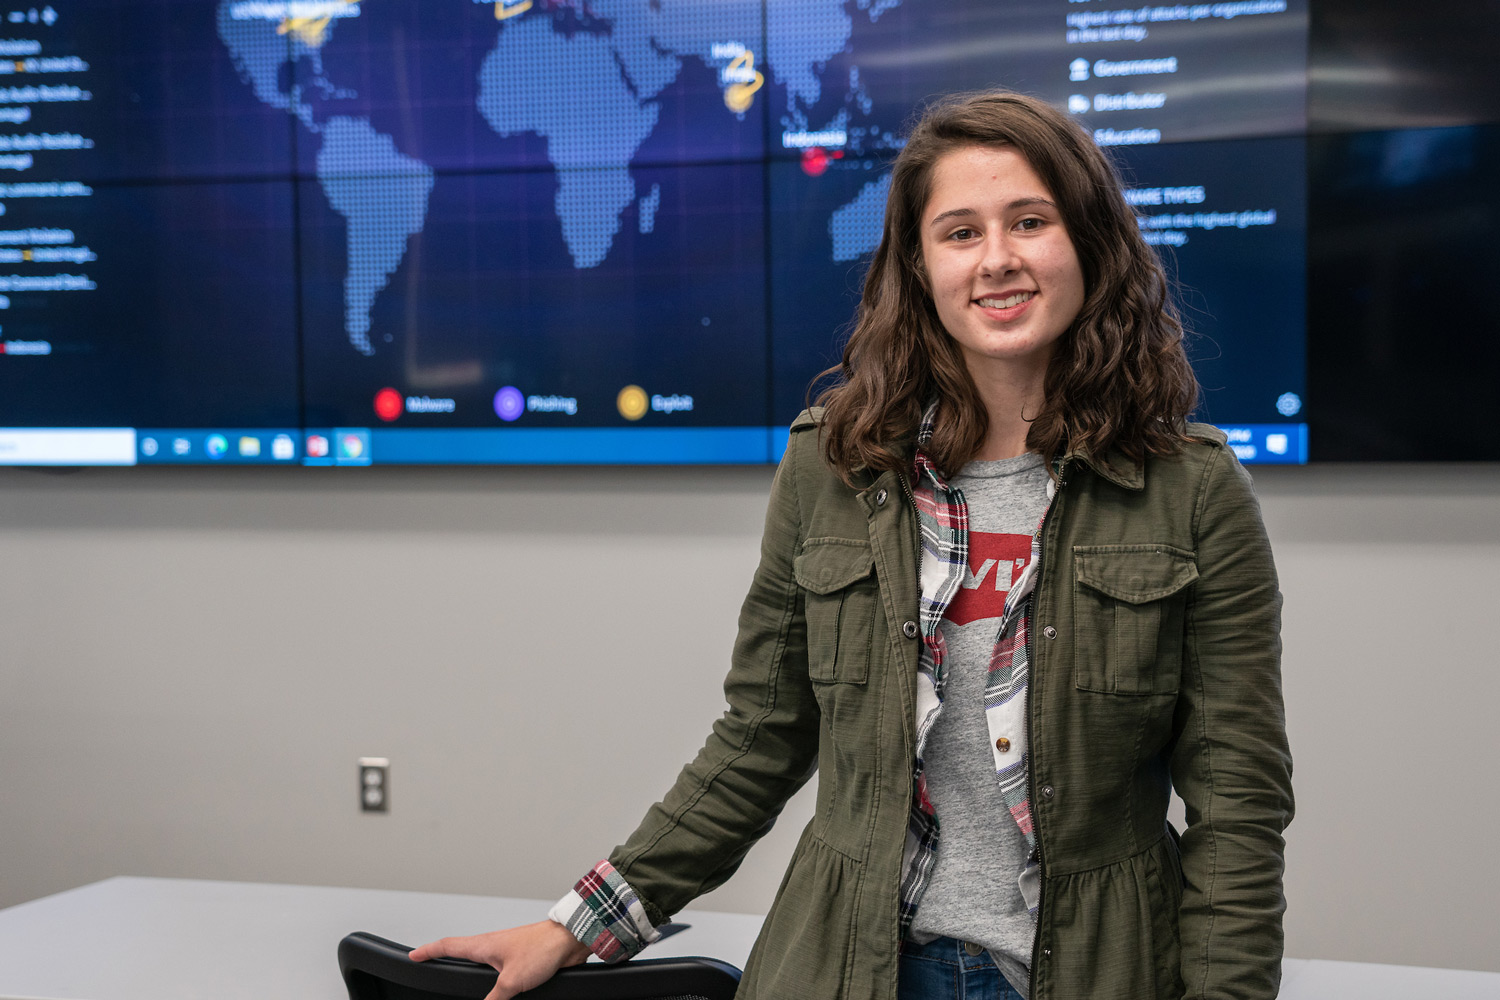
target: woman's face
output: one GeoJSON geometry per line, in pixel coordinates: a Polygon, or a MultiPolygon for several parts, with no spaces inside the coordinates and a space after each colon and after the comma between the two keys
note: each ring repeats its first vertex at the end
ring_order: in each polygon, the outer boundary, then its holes
{"type": "Polygon", "coordinates": [[[930,198],[921,216],[922,255],[936,312],[944,328],[959,344],[976,382],[992,377],[1013,381],[1016,375],[1034,376],[1044,370],[1058,339],[1072,324],[1084,302],[1084,281],[1080,262],[1052,196],[1023,156],[1009,147],[970,146],[946,154],[934,165],[930,198]]]}

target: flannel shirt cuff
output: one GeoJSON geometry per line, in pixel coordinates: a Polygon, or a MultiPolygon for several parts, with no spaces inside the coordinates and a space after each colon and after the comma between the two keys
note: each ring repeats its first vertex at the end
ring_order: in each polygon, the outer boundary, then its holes
{"type": "Polygon", "coordinates": [[[629,959],[661,936],[652,924],[637,893],[607,860],[600,862],[574,886],[572,890],[556,903],[548,913],[549,918],[561,924],[604,962],[615,963],[629,959]]]}

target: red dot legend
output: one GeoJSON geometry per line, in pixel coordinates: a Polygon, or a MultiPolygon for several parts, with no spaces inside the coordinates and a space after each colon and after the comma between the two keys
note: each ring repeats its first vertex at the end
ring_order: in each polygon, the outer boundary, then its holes
{"type": "Polygon", "coordinates": [[[391,422],[397,419],[403,411],[404,403],[402,395],[396,389],[387,387],[382,389],[374,396],[374,409],[377,416],[385,422],[391,422]]]}

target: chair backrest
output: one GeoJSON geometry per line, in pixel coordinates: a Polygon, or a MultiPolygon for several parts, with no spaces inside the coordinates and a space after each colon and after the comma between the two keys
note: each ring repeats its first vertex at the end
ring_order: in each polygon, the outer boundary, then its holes
{"type": "MultiPolygon", "coordinates": [[[[516,1000],[733,1000],[741,974],[733,965],[706,958],[639,959],[615,965],[590,963],[561,970],[552,980],[519,996],[516,1000]]],[[[347,935],[338,946],[338,962],[351,1000],[482,1000],[494,986],[496,971],[486,965],[452,959],[436,959],[418,963],[408,959],[408,947],[363,931],[347,935]]]]}

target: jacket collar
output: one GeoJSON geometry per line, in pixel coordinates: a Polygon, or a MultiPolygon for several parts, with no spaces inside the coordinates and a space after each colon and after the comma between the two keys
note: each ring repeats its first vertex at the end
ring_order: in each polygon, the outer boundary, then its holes
{"type": "Polygon", "coordinates": [[[1143,490],[1145,475],[1144,464],[1129,458],[1116,450],[1112,449],[1101,459],[1090,453],[1079,450],[1071,450],[1062,458],[1061,467],[1064,471],[1070,463],[1076,460],[1082,462],[1102,478],[1122,488],[1134,491],[1143,490]]]}
{"type": "MultiPolygon", "coordinates": [[[[1144,465],[1112,449],[1102,459],[1086,451],[1074,449],[1064,455],[1058,465],[1059,475],[1064,474],[1068,466],[1075,461],[1082,462],[1104,479],[1124,489],[1139,491],[1144,488],[1144,465]]],[[[924,411],[918,430],[914,463],[915,478],[929,477],[937,486],[946,488],[946,484],[924,451],[933,434],[940,402],[934,398],[924,411]]]]}

